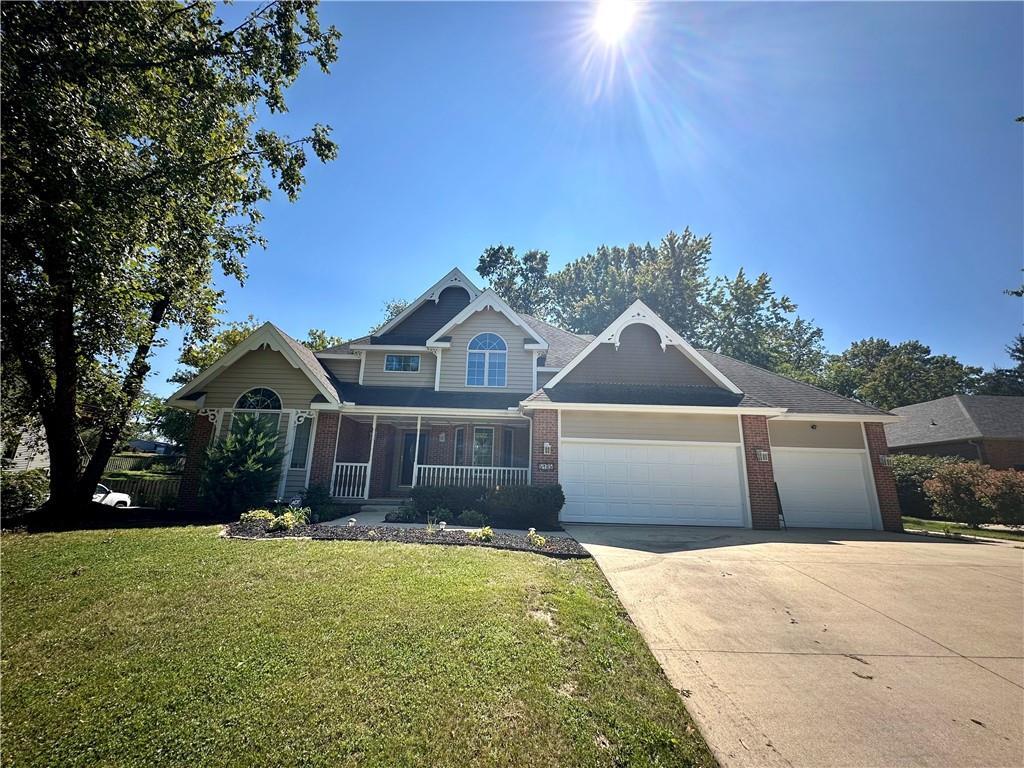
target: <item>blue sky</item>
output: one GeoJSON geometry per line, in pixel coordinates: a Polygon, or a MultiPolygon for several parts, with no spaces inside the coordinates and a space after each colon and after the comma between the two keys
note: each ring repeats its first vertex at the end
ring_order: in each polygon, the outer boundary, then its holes
{"type": "MultiPolygon", "coordinates": [[[[481,250],[497,242],[550,251],[553,269],[598,247],[656,240],[671,229],[713,234],[713,273],[764,272],[825,330],[826,344],[835,352],[859,337],[918,338],[939,351],[985,367],[1008,362],[1003,348],[1020,328],[1024,303],[1000,292],[1019,283],[1024,249],[1024,127],[1013,120],[1024,111],[1024,5],[1019,3],[645,4],[620,48],[609,48],[591,33],[591,4],[327,3],[321,17],[343,31],[339,60],[328,77],[311,67],[289,93],[290,113],[270,119],[269,125],[298,136],[314,122],[331,124],[341,152],[336,162],[308,167],[308,183],[296,205],[279,195],[265,208],[268,249],[252,251],[245,287],[223,279],[227,320],[254,314],[300,337],[312,326],[345,337],[360,335],[379,319],[385,298],[415,296],[455,265],[474,278],[481,250]]],[[[173,334],[155,359],[150,389],[168,395],[181,335],[173,334]]]]}

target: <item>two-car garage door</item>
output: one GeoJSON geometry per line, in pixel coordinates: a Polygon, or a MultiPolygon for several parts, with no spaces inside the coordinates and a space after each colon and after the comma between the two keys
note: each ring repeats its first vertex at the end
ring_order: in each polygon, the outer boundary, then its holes
{"type": "Polygon", "coordinates": [[[567,522],[582,522],[738,526],[745,525],[744,489],[741,478],[742,465],[739,445],[666,444],[649,441],[609,441],[562,439],[560,447],[559,476],[567,499],[560,518],[567,522]]]}
{"type": "MultiPolygon", "coordinates": [[[[743,468],[739,445],[668,444],[646,441],[561,440],[559,476],[567,499],[560,518],[566,522],[578,522],[734,526],[746,526],[745,489],[742,479],[743,468]]],[[[823,450],[775,447],[772,451],[774,472],[788,527],[874,528],[876,515],[872,505],[871,480],[863,450],[823,450]]]]}

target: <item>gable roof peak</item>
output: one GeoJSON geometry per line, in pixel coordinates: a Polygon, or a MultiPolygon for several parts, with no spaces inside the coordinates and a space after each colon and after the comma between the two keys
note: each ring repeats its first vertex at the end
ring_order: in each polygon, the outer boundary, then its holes
{"type": "Polygon", "coordinates": [[[374,333],[375,336],[382,336],[399,325],[417,309],[428,301],[438,302],[441,294],[446,288],[455,287],[465,289],[472,303],[482,292],[459,267],[455,267],[414,300],[401,312],[374,333]]]}
{"type": "Polygon", "coordinates": [[[453,329],[464,322],[475,313],[489,309],[503,315],[512,323],[522,329],[527,336],[534,340],[528,343],[527,349],[548,350],[548,341],[541,335],[518,313],[514,310],[492,289],[488,287],[478,295],[460,312],[431,336],[427,341],[428,346],[438,343],[453,329]]]}

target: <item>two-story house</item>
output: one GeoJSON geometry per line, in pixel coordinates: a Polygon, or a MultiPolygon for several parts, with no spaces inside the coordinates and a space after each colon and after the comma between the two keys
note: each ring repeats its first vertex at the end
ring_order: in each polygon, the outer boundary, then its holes
{"type": "Polygon", "coordinates": [[[900,530],[900,519],[883,426],[893,415],[716,353],[696,350],[639,300],[596,337],[577,335],[515,311],[491,290],[481,290],[457,268],[452,270],[376,333],[315,353],[268,322],[173,395],[169,403],[198,414],[186,462],[181,503],[195,506],[202,455],[209,442],[229,433],[236,413],[257,413],[277,430],[285,453],[277,494],[288,499],[314,483],[326,485],[339,501],[401,496],[415,485],[561,483],[567,498],[563,521],[778,527],[780,497],[787,525],[900,530]]]}

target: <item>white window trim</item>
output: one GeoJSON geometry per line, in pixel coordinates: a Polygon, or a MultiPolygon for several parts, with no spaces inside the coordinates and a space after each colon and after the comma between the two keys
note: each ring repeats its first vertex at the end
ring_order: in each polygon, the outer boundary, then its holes
{"type": "Polygon", "coordinates": [[[284,409],[284,400],[277,391],[270,387],[262,385],[257,385],[248,388],[239,395],[234,402],[234,406],[231,410],[246,412],[278,412],[284,409]],[[246,395],[250,392],[257,389],[263,389],[272,392],[278,400],[280,404],[280,408],[276,409],[242,409],[237,407],[238,402],[246,395]]]}
{"type": "Polygon", "coordinates": [[[422,368],[421,354],[405,354],[392,352],[384,355],[383,372],[390,374],[401,374],[420,373],[422,368]],[[389,357],[399,357],[416,358],[417,361],[415,370],[392,370],[387,367],[387,362],[389,357]]]}
{"type": "Polygon", "coordinates": [[[489,331],[484,331],[473,336],[467,344],[466,369],[465,381],[467,387],[474,387],[495,389],[508,387],[508,370],[509,348],[507,340],[499,334],[489,331]],[[500,385],[492,385],[488,384],[492,352],[505,355],[504,383],[500,385]],[[483,384],[470,384],[469,379],[469,360],[471,354],[484,354],[483,384]],[[505,346],[504,350],[473,350],[469,347],[475,339],[488,334],[493,335],[500,339],[505,346]]]}
{"type": "Polygon", "coordinates": [[[494,427],[481,427],[475,426],[473,429],[473,434],[474,438],[471,450],[471,457],[472,461],[471,466],[485,466],[494,467],[494,427]],[[486,465],[481,465],[476,463],[475,436],[478,431],[488,431],[491,433],[490,454],[490,463],[486,465]]]}
{"type": "Polygon", "coordinates": [[[304,471],[308,469],[312,447],[315,435],[314,430],[314,421],[312,417],[303,418],[302,424],[298,423],[297,418],[293,416],[292,420],[292,444],[289,452],[288,467],[288,471],[304,471]],[[303,453],[303,465],[298,467],[292,465],[296,457],[294,448],[295,436],[302,425],[303,424],[309,424],[310,431],[306,449],[303,453]]]}

